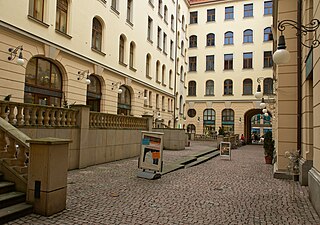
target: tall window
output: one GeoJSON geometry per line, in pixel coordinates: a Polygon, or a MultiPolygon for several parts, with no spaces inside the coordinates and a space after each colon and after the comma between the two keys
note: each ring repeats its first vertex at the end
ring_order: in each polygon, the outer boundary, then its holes
{"type": "Polygon", "coordinates": [[[225,132],[228,133],[233,134],[234,132],[234,111],[231,109],[224,109],[222,112],[222,126],[225,132]]]}
{"type": "Polygon", "coordinates": [[[28,103],[52,106],[61,107],[62,91],[62,75],[58,67],[50,61],[43,58],[33,58],[28,61],[26,68],[24,102],[28,103]]]}
{"type": "Polygon", "coordinates": [[[205,95],[208,96],[214,96],[214,82],[213,80],[210,80],[206,81],[206,91],[205,95]]]}
{"type": "Polygon", "coordinates": [[[158,14],[161,15],[162,15],[162,3],[163,5],[162,0],[159,0],[158,3],[158,14]]]}
{"type": "Polygon", "coordinates": [[[131,25],[132,23],[132,19],[133,15],[132,17],[133,7],[133,0],[128,0],[127,3],[127,23],[128,21],[131,25]]]}
{"type": "Polygon", "coordinates": [[[214,69],[214,55],[207,55],[206,58],[206,71],[213,71],[214,69]]]}
{"type": "Polygon", "coordinates": [[[172,79],[172,70],[170,70],[169,73],[169,88],[172,88],[172,82],[173,84],[172,79]]]}
{"type": "Polygon", "coordinates": [[[166,67],[164,64],[162,67],[162,72],[161,81],[164,86],[165,83],[165,79],[166,67]]]}
{"type": "Polygon", "coordinates": [[[160,82],[160,74],[159,76],[160,72],[160,62],[159,59],[156,63],[156,81],[159,82],[160,82]]]}
{"type": "Polygon", "coordinates": [[[99,51],[101,51],[102,43],[102,26],[98,19],[97,18],[93,18],[92,35],[92,48],[95,49],[99,51]]]}
{"type": "Polygon", "coordinates": [[[174,17],[175,16],[171,15],[171,30],[174,31],[174,26],[175,28],[174,23],[174,17]]]}
{"type": "Polygon", "coordinates": [[[225,20],[230,20],[234,19],[234,7],[232,6],[230,7],[225,7],[225,20]]]}
{"type": "Polygon", "coordinates": [[[44,0],[30,0],[29,3],[29,15],[36,19],[40,21],[44,21],[44,0]]]}
{"type": "Polygon", "coordinates": [[[249,53],[243,53],[243,68],[246,69],[252,69],[253,53],[251,52],[247,52],[249,53]]]}
{"type": "Polygon", "coordinates": [[[196,82],[194,81],[189,81],[188,86],[188,96],[196,96],[196,82]]]}
{"type": "Polygon", "coordinates": [[[129,66],[130,68],[134,68],[134,56],[135,46],[134,42],[131,42],[130,45],[130,51],[129,62],[129,66]]]}
{"type": "Polygon", "coordinates": [[[96,76],[92,75],[89,76],[91,82],[90,83],[87,88],[87,93],[86,106],[87,104],[90,108],[90,111],[93,111],[100,112],[100,108],[101,96],[102,96],[101,91],[101,84],[99,80],[96,76]]]}
{"type": "Polygon", "coordinates": [[[164,7],[164,20],[167,24],[168,20],[168,9],[166,5],[164,7]]]}
{"type": "Polygon", "coordinates": [[[229,31],[225,33],[224,44],[227,45],[233,44],[233,32],[229,31]]]}
{"type": "Polygon", "coordinates": [[[119,45],[119,61],[120,63],[124,63],[124,59],[125,45],[125,40],[123,36],[123,35],[120,36],[119,45]]]}
{"type": "Polygon", "coordinates": [[[229,79],[228,79],[224,81],[224,95],[232,95],[233,93],[233,81],[229,79]]]}
{"type": "Polygon", "coordinates": [[[253,4],[245,4],[244,7],[244,17],[253,17],[253,4]]]}
{"type": "Polygon", "coordinates": [[[252,95],[252,80],[250,79],[245,79],[243,82],[243,95],[252,95]]]}
{"type": "Polygon", "coordinates": [[[253,31],[250,29],[248,29],[244,31],[243,36],[243,42],[246,43],[253,43],[253,31]]]}
{"type": "Polygon", "coordinates": [[[167,51],[167,37],[166,33],[163,33],[163,52],[166,53],[167,51]]]}
{"type": "Polygon", "coordinates": [[[273,79],[271,78],[265,78],[263,81],[263,94],[265,95],[269,95],[273,94],[273,79]]]}
{"type": "Polygon", "coordinates": [[[185,18],[183,14],[182,16],[181,29],[184,30],[185,28],[185,18]]]}
{"type": "Polygon", "coordinates": [[[151,58],[151,55],[149,54],[147,54],[146,59],[146,77],[150,78],[151,77],[150,74],[151,58]]]}
{"type": "Polygon", "coordinates": [[[272,1],[265,1],[264,4],[264,15],[272,15],[272,1]]]}
{"type": "Polygon", "coordinates": [[[118,103],[117,114],[124,115],[130,115],[131,111],[131,94],[128,88],[122,85],[120,88],[123,91],[120,93],[118,93],[118,103]]]}
{"type": "Polygon", "coordinates": [[[203,113],[203,131],[205,135],[207,135],[211,136],[215,130],[215,111],[212,109],[205,109],[203,113]]]}
{"type": "Polygon", "coordinates": [[[224,57],[224,70],[232,70],[233,68],[233,54],[225,54],[224,57]]]}
{"type": "Polygon", "coordinates": [[[208,9],[207,12],[207,22],[215,21],[215,9],[208,9]]]}
{"type": "Polygon", "coordinates": [[[272,52],[270,51],[264,51],[264,68],[268,68],[273,66],[272,56],[272,52]]]}
{"type": "Polygon", "coordinates": [[[272,31],[270,27],[268,27],[264,29],[264,41],[269,41],[273,40],[273,38],[272,31]]]}
{"type": "Polygon", "coordinates": [[[153,21],[151,17],[148,17],[148,25],[147,38],[150,42],[152,39],[153,21]]]}
{"type": "Polygon", "coordinates": [[[170,41],[170,58],[173,59],[174,45],[174,43],[171,39],[170,41]]]}
{"type": "Polygon", "coordinates": [[[184,56],[184,41],[182,39],[181,44],[181,55],[184,56]]]}
{"type": "Polygon", "coordinates": [[[197,57],[195,56],[191,57],[189,57],[189,71],[196,71],[197,69],[197,57]]]}
{"type": "Polygon", "coordinates": [[[197,47],[197,36],[196,35],[192,35],[191,37],[190,35],[189,42],[189,48],[197,47]]]}
{"type": "Polygon", "coordinates": [[[118,11],[118,0],[112,0],[111,3],[111,8],[116,11],[118,11]]]}
{"type": "Polygon", "coordinates": [[[57,1],[56,18],[56,30],[58,30],[64,33],[67,33],[67,25],[68,7],[68,1],[66,0],[59,0],[57,1]]]}
{"type": "Polygon", "coordinates": [[[196,11],[194,12],[190,12],[190,24],[194,24],[198,23],[198,12],[196,11]]]}
{"type": "Polygon", "coordinates": [[[161,49],[160,44],[161,46],[161,31],[162,31],[160,27],[158,27],[157,36],[157,46],[160,50],[161,49]]]}
{"type": "Polygon", "coordinates": [[[211,33],[207,35],[207,46],[214,46],[215,44],[215,35],[212,33],[211,33]]]}

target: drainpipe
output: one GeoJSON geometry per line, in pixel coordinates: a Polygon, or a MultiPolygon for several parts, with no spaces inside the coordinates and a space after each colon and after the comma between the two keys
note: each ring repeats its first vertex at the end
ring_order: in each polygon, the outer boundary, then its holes
{"type": "Polygon", "coordinates": [[[176,128],[176,112],[177,100],[176,96],[177,86],[176,88],[177,83],[176,79],[177,69],[177,57],[178,39],[178,28],[177,30],[178,24],[178,0],[176,0],[176,12],[175,21],[176,19],[175,28],[175,44],[174,67],[174,101],[173,118],[173,122],[174,126],[172,127],[176,128]]]}
{"type": "Polygon", "coordinates": [[[302,86],[301,88],[302,82],[302,51],[301,34],[302,33],[298,31],[301,31],[302,16],[302,1],[298,0],[297,13],[298,30],[297,41],[297,93],[297,101],[298,99],[297,106],[297,150],[300,150],[300,155],[301,153],[301,142],[302,142],[301,138],[302,130],[301,132],[302,124],[301,118],[302,110],[302,102],[301,104],[302,96],[302,86]]]}

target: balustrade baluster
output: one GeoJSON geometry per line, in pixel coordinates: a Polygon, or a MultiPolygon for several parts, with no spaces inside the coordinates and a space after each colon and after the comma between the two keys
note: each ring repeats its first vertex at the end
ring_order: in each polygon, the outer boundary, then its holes
{"type": "Polygon", "coordinates": [[[40,107],[38,110],[37,125],[43,125],[43,119],[44,121],[43,113],[44,109],[40,107]]]}
{"type": "Polygon", "coordinates": [[[22,112],[22,108],[24,108],[20,105],[18,105],[17,108],[17,113],[16,117],[17,121],[16,124],[19,126],[23,125],[22,117],[23,119],[22,112]]]}
{"type": "Polygon", "coordinates": [[[51,109],[50,108],[46,108],[44,114],[44,126],[51,126],[49,125],[50,117],[50,113],[51,109]]]}
{"type": "Polygon", "coordinates": [[[31,125],[30,124],[30,117],[31,119],[30,112],[30,108],[29,107],[25,107],[23,111],[24,119],[24,124],[27,126],[31,125]]]}
{"type": "Polygon", "coordinates": [[[15,106],[13,104],[11,105],[10,103],[9,108],[9,117],[8,115],[9,122],[10,124],[14,124],[15,115],[14,114],[14,110],[15,106]]]}
{"type": "Polygon", "coordinates": [[[37,108],[35,107],[32,108],[31,121],[31,125],[36,125],[37,115],[37,108]]]}
{"type": "Polygon", "coordinates": [[[77,125],[76,124],[76,111],[72,111],[71,124],[73,126],[77,125]]]}
{"type": "Polygon", "coordinates": [[[57,126],[61,126],[61,112],[62,114],[61,109],[59,109],[58,111],[57,109],[56,116],[56,124],[57,126]]]}
{"type": "Polygon", "coordinates": [[[18,150],[17,155],[18,166],[22,166],[22,167],[26,166],[26,162],[27,158],[28,158],[26,153],[26,149],[25,147],[21,145],[18,150]]]}
{"type": "Polygon", "coordinates": [[[71,126],[71,117],[72,111],[68,110],[67,113],[67,126],[71,126]]]}
{"type": "Polygon", "coordinates": [[[8,157],[12,158],[16,158],[16,142],[14,138],[10,137],[8,137],[9,140],[9,144],[7,148],[7,152],[8,152],[10,156],[8,157]]]}
{"type": "Polygon", "coordinates": [[[61,126],[65,126],[66,124],[66,111],[64,110],[62,110],[61,122],[61,126]]]}
{"type": "Polygon", "coordinates": [[[56,109],[52,109],[51,111],[50,118],[50,124],[53,128],[56,124],[56,120],[55,122],[56,118],[55,115],[57,111],[56,109]]]}
{"type": "Polygon", "coordinates": [[[6,106],[4,103],[1,103],[0,110],[0,117],[4,119],[6,118],[6,114],[5,110],[6,106]]]}

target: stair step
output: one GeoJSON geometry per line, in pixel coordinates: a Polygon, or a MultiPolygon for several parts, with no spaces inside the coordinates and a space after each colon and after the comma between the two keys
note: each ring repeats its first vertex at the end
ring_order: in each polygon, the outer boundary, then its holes
{"type": "Polygon", "coordinates": [[[163,172],[162,170],[161,175],[163,175],[177,170],[185,168],[184,167],[184,165],[178,164],[170,164],[168,165],[164,165],[163,172]]]}
{"type": "Polygon", "coordinates": [[[197,161],[195,161],[189,164],[185,165],[185,168],[187,168],[195,166],[205,162],[219,155],[220,153],[219,151],[215,151],[209,154],[205,154],[207,155],[198,158],[197,161]]]}
{"type": "Polygon", "coordinates": [[[219,150],[217,149],[210,149],[212,150],[208,150],[203,152],[197,153],[191,156],[193,156],[198,158],[209,154],[210,154],[214,152],[217,152],[219,150]]]}
{"type": "Polygon", "coordinates": [[[21,217],[29,214],[33,212],[33,206],[26,203],[20,203],[18,204],[1,209],[0,210],[0,224],[3,224],[9,221],[20,218],[21,217]]]}
{"type": "Polygon", "coordinates": [[[0,194],[13,191],[15,187],[15,183],[6,181],[1,181],[0,184],[0,194]]]}
{"type": "Polygon", "coordinates": [[[19,192],[17,192],[13,191],[15,192],[10,192],[2,194],[0,194],[0,208],[4,208],[12,205],[20,203],[25,202],[26,198],[26,197],[25,193],[19,192]]]}

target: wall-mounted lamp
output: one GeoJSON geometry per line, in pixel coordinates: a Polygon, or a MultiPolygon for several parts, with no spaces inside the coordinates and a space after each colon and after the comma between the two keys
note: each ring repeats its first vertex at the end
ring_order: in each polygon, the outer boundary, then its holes
{"type": "Polygon", "coordinates": [[[260,99],[263,97],[263,94],[261,90],[261,84],[260,86],[261,81],[265,78],[262,77],[258,77],[260,78],[257,78],[258,85],[257,90],[258,91],[254,94],[255,98],[260,99]]]}
{"type": "Polygon", "coordinates": [[[269,111],[265,108],[261,110],[263,111],[262,112],[265,114],[269,111]]]}
{"type": "Polygon", "coordinates": [[[320,41],[315,37],[317,37],[316,32],[320,25],[320,21],[317,19],[312,19],[310,23],[306,25],[302,25],[298,24],[298,22],[291,20],[283,20],[279,22],[277,29],[282,32],[281,33],[280,37],[279,35],[278,47],[276,51],[274,52],[273,57],[273,61],[277,64],[284,64],[289,62],[290,58],[290,53],[286,50],[285,39],[283,32],[285,30],[286,26],[291,26],[291,27],[296,29],[297,31],[297,35],[301,34],[305,35],[310,32],[315,32],[314,36],[314,40],[312,40],[312,42],[311,46],[309,46],[301,42],[302,45],[308,48],[315,48],[319,46],[320,45],[320,41]]]}
{"type": "Polygon", "coordinates": [[[91,81],[89,78],[90,74],[89,76],[89,70],[86,70],[82,71],[78,71],[78,76],[77,80],[81,80],[85,78],[85,83],[88,85],[90,85],[91,81]]]}
{"type": "Polygon", "coordinates": [[[179,121],[178,115],[176,118],[175,116],[175,121],[179,121]]]}
{"type": "Polygon", "coordinates": [[[147,100],[147,96],[145,94],[147,93],[145,93],[140,91],[138,92],[138,98],[141,98],[143,96],[143,98],[144,100],[147,100]],[[144,96],[143,95],[144,95],[144,96]]]}
{"type": "Polygon", "coordinates": [[[200,117],[198,117],[197,120],[198,123],[200,123],[200,117]]]}
{"type": "Polygon", "coordinates": [[[263,96],[260,104],[260,108],[262,108],[262,109],[266,107],[266,104],[264,99],[263,96]]]}
{"type": "Polygon", "coordinates": [[[111,90],[114,90],[116,87],[117,89],[118,94],[120,94],[122,93],[122,89],[120,88],[121,84],[121,82],[119,81],[117,82],[114,83],[114,82],[111,83],[112,87],[111,90]]]}
{"type": "Polygon", "coordinates": [[[239,120],[239,124],[243,123],[242,122],[242,118],[240,116],[239,120]]]}
{"type": "Polygon", "coordinates": [[[20,50],[17,61],[15,62],[19,65],[23,65],[24,63],[23,55],[22,54],[23,48],[22,44],[21,46],[19,46],[15,48],[9,48],[8,51],[10,52],[10,56],[8,58],[9,62],[10,61],[14,60],[17,56],[19,50],[20,50]]]}

